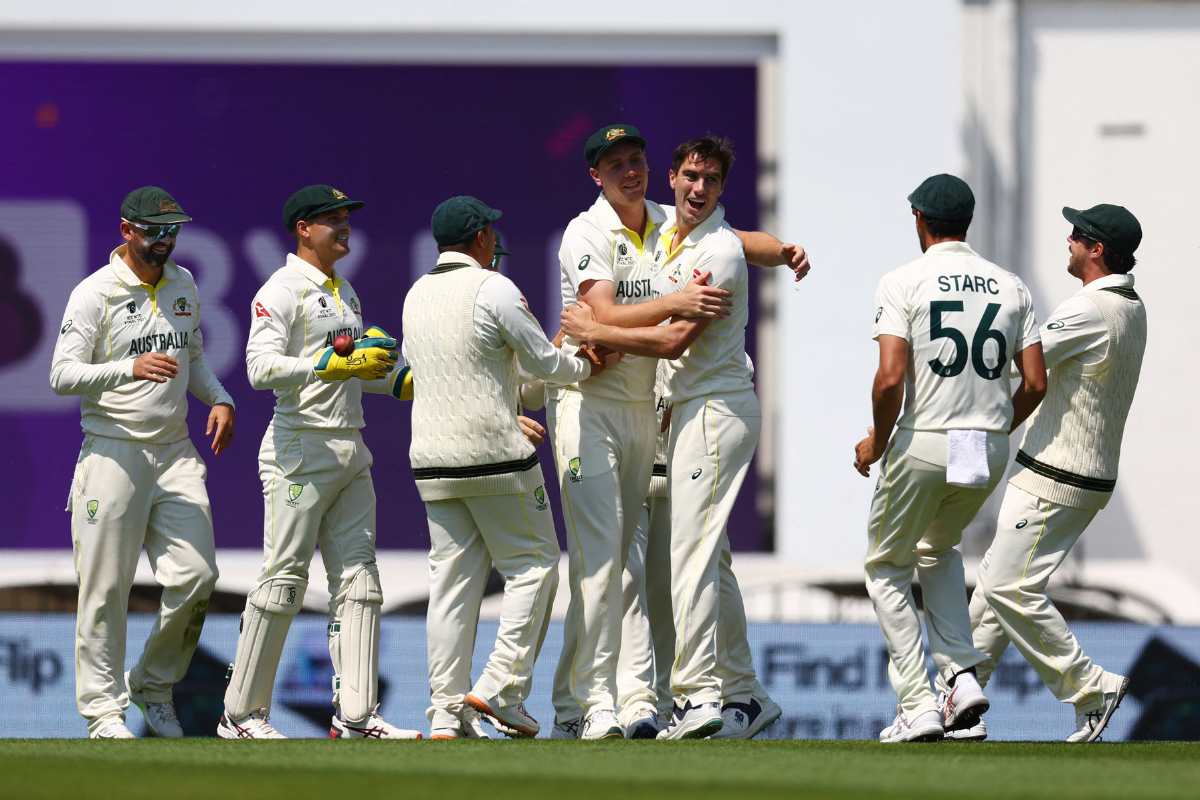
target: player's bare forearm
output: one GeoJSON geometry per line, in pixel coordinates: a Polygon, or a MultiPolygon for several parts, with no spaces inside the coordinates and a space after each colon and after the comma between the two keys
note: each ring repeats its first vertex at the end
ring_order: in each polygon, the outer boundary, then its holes
{"type": "Polygon", "coordinates": [[[800,281],[807,275],[810,269],[809,260],[804,248],[798,245],[783,242],[772,235],[762,232],[745,232],[734,229],[741,240],[747,262],[766,267],[787,266],[795,275],[795,280],[800,281]]]}
{"type": "Polygon", "coordinates": [[[1033,412],[1044,398],[1047,388],[1047,378],[1043,351],[1040,343],[1036,343],[1018,352],[1014,358],[1014,362],[1022,376],[1022,381],[1012,396],[1013,412],[1013,419],[1010,429],[1010,433],[1022,424],[1033,412]]]}
{"type": "Polygon", "coordinates": [[[681,325],[629,328],[625,328],[602,324],[595,325],[589,332],[591,336],[585,340],[592,345],[601,345],[628,355],[673,359],[688,346],[682,342],[686,337],[681,325]]]}
{"type": "Polygon", "coordinates": [[[879,450],[885,449],[902,409],[904,390],[903,383],[893,384],[886,380],[882,380],[877,376],[872,392],[873,418],[874,438],[879,450]]]}
{"type": "Polygon", "coordinates": [[[1010,433],[1024,423],[1037,407],[1045,395],[1045,390],[1039,393],[1031,391],[1023,379],[1012,397],[1013,413],[1013,420],[1010,429],[1010,433]]]}
{"type": "Polygon", "coordinates": [[[902,408],[909,347],[907,340],[897,336],[883,334],[879,336],[880,358],[879,367],[872,387],[873,426],[868,428],[868,436],[856,444],[854,468],[863,476],[869,476],[869,467],[883,456],[892,432],[902,408]]]}

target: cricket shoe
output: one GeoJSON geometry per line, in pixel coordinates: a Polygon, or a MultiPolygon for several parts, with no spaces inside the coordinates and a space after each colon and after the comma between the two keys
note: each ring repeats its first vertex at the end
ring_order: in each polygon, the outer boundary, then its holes
{"type": "Polygon", "coordinates": [[[710,737],[722,730],[724,723],[719,702],[704,703],[694,707],[689,700],[682,708],[676,703],[670,724],[658,734],[657,738],[661,740],[680,739],[700,739],[710,737]]]}
{"type": "Polygon", "coordinates": [[[340,708],[332,719],[330,731],[330,738],[356,738],[421,739],[422,735],[419,731],[398,728],[385,721],[378,714],[378,705],[363,723],[354,725],[350,724],[345,718],[340,708]]]}
{"type": "Polygon", "coordinates": [[[939,693],[938,706],[941,711],[944,730],[948,732],[973,728],[989,708],[990,704],[973,673],[963,672],[955,677],[954,684],[949,693],[939,693]]]}
{"type": "Polygon", "coordinates": [[[1118,691],[1104,694],[1100,708],[1094,711],[1083,714],[1076,714],[1076,731],[1065,740],[1068,742],[1093,742],[1099,740],[1103,731],[1114,713],[1119,706],[1129,687],[1130,682],[1128,678],[1122,677],[1118,691]]]}
{"type": "Polygon", "coordinates": [[[255,712],[239,720],[232,720],[227,712],[222,715],[217,731],[217,737],[225,739],[254,738],[265,739],[284,739],[289,738],[280,733],[269,724],[267,715],[260,712],[255,712]]]}
{"type": "Polygon", "coordinates": [[[880,743],[925,742],[933,742],[942,740],[945,734],[940,711],[934,710],[922,714],[910,723],[905,714],[899,713],[892,725],[882,730],[879,736],[880,743]]]}
{"type": "Polygon", "coordinates": [[[459,726],[435,728],[431,730],[430,739],[441,740],[465,738],[466,739],[488,739],[492,738],[483,729],[480,716],[471,706],[465,706],[460,716],[459,726]]]}
{"type": "Polygon", "coordinates": [[[624,739],[655,739],[661,730],[656,711],[643,711],[628,725],[624,729],[624,739]]]}
{"type": "Polygon", "coordinates": [[[945,730],[945,740],[962,741],[982,741],[987,738],[986,725],[985,721],[981,718],[977,724],[970,728],[962,728],[955,730],[945,730]]]}
{"type": "Polygon", "coordinates": [[[184,738],[184,733],[178,719],[172,702],[158,703],[146,701],[143,693],[132,686],[129,682],[129,672],[125,672],[125,679],[130,699],[142,712],[148,729],[153,736],[160,738],[184,738]]]}
{"type": "Polygon", "coordinates": [[[601,709],[590,713],[584,718],[579,738],[585,740],[620,739],[624,737],[624,733],[615,712],[610,709],[601,709]]]}
{"type": "Polygon", "coordinates": [[[721,715],[723,722],[722,728],[710,738],[716,739],[752,739],[776,721],[782,716],[782,708],[768,697],[765,706],[752,697],[749,703],[727,703],[722,706],[721,715]]]}
{"type": "Polygon", "coordinates": [[[582,720],[578,719],[560,721],[556,716],[554,725],[551,731],[550,739],[579,739],[582,726],[582,720]]]}
{"type": "Polygon", "coordinates": [[[89,738],[98,739],[134,739],[138,738],[125,726],[124,722],[119,721],[108,724],[91,734],[89,738]]]}
{"type": "Polygon", "coordinates": [[[474,709],[481,715],[490,720],[501,733],[514,738],[535,738],[540,731],[540,724],[526,712],[523,702],[513,706],[500,706],[498,697],[485,699],[471,691],[465,698],[466,704],[474,709]]]}

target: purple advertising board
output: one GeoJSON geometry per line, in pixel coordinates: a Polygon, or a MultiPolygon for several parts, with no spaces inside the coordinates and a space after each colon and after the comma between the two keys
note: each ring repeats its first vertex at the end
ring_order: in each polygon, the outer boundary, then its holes
{"type": "MultiPolygon", "coordinates": [[[[399,66],[0,63],[0,409],[5,445],[0,451],[0,548],[70,548],[66,498],[81,440],[78,398],[54,396],[48,381],[52,351],[69,291],[119,246],[119,203],[131,189],[151,183],[167,189],[194,220],[179,237],[174,257],[198,278],[207,358],[237,403],[237,434],[230,451],[207,460],[217,546],[259,548],[262,540],[262,497],[256,462],[259,443],[271,416],[274,395],[249,388],[243,363],[252,296],[282,262],[291,243],[280,219],[285,199],[304,184],[327,183],[368,204],[353,215],[352,254],[338,264],[364,301],[365,321],[400,335],[402,302],[415,277],[432,268],[437,253],[428,229],[432,209],[446,197],[468,193],[505,212],[496,227],[512,254],[502,268],[521,288],[538,318],[552,335],[559,311],[557,249],[562,229],[598,195],[582,156],[583,141],[598,127],[619,121],[637,125],[649,141],[650,198],[673,203],[667,177],[674,145],[709,132],[733,138],[739,156],[722,199],[730,222],[739,229],[757,227],[756,74],[753,67],[399,66]]],[[[409,464],[409,406],[367,394],[365,440],[373,453],[380,548],[426,548],[429,535],[409,464]]],[[[755,515],[753,468],[729,527],[735,550],[763,549],[763,529],[755,515]]],[[[190,431],[200,451],[207,408],[192,398],[188,412],[190,431]]],[[[539,450],[550,489],[555,466],[548,445],[539,450]]],[[[752,304],[762,270],[751,268],[752,304]]]]}

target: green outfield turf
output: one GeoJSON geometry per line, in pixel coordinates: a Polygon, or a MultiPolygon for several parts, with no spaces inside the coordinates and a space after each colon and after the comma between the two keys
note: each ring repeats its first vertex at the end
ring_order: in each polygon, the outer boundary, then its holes
{"type": "Polygon", "coordinates": [[[1053,743],[950,743],[882,746],[869,742],[767,741],[755,742],[623,742],[494,741],[408,742],[295,740],[278,742],[232,742],[198,739],[177,741],[0,740],[0,798],[153,798],[159,800],[198,798],[286,798],[290,800],[388,797],[481,800],[552,798],[556,800],[662,798],[949,798],[1009,798],[1063,800],[1070,798],[1194,798],[1200,795],[1200,743],[1139,743],[1076,745],[1053,743]]]}

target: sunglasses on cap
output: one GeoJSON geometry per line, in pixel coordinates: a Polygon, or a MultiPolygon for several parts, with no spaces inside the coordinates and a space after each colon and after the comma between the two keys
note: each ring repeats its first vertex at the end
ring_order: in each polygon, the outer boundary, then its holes
{"type": "Polygon", "coordinates": [[[1072,241],[1081,243],[1086,242],[1097,243],[1099,240],[1083,231],[1077,227],[1074,227],[1069,237],[1072,241]]]}
{"type": "Polygon", "coordinates": [[[152,239],[158,239],[175,238],[182,227],[181,223],[154,225],[140,223],[127,220],[123,220],[132,226],[136,227],[144,231],[146,237],[152,239]]]}

